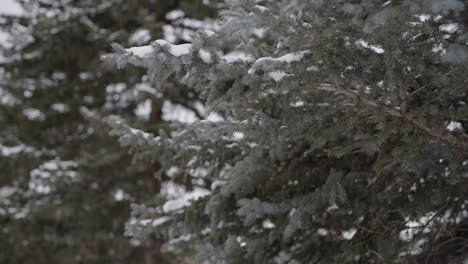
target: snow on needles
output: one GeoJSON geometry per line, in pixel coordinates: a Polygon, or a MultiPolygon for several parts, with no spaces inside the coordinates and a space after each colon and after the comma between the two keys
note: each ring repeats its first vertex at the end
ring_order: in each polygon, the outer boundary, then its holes
{"type": "Polygon", "coordinates": [[[176,57],[180,57],[184,55],[188,55],[191,53],[192,49],[192,44],[182,44],[178,45],[172,44],[164,40],[157,40],[151,45],[136,47],[134,47],[126,49],[127,52],[142,59],[147,57],[152,54],[155,49],[155,46],[158,46],[162,48],[166,48],[168,52],[172,55],[176,57]]]}
{"type": "Polygon", "coordinates": [[[172,54],[172,55],[176,57],[180,57],[184,55],[189,55],[191,52],[192,45],[190,44],[185,44],[175,45],[168,42],[164,40],[156,40],[155,43],[160,45],[162,47],[168,47],[168,52],[172,54]]]}
{"type": "Polygon", "coordinates": [[[296,62],[302,60],[305,55],[311,52],[307,51],[301,51],[299,52],[286,54],[286,55],[277,58],[269,57],[263,57],[256,60],[253,66],[255,69],[255,66],[260,64],[266,61],[271,61],[276,62],[287,63],[296,62]]]}
{"type": "Polygon", "coordinates": [[[154,50],[153,46],[149,45],[146,46],[134,47],[126,49],[127,53],[129,53],[133,55],[143,59],[144,58],[151,54],[154,50]]]}
{"type": "Polygon", "coordinates": [[[269,57],[263,57],[256,60],[252,66],[252,68],[247,73],[251,74],[255,73],[257,69],[264,68],[269,68],[275,65],[287,63],[297,62],[302,60],[303,59],[305,55],[310,53],[310,51],[304,50],[306,51],[301,51],[293,53],[290,53],[277,58],[269,57]]]}
{"type": "Polygon", "coordinates": [[[195,187],[193,191],[185,193],[178,198],[176,199],[167,201],[163,206],[163,211],[167,213],[167,212],[171,212],[176,211],[190,205],[192,200],[196,200],[205,196],[209,195],[211,192],[208,190],[202,188],[196,187],[195,187]]]}

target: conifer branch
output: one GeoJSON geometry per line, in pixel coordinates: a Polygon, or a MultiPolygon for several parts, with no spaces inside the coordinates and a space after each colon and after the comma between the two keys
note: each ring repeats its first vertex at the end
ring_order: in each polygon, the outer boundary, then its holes
{"type": "Polygon", "coordinates": [[[373,108],[379,108],[383,109],[385,113],[389,114],[391,116],[396,117],[401,119],[407,123],[423,131],[432,137],[459,148],[466,150],[468,150],[468,139],[467,135],[456,136],[445,129],[441,128],[434,127],[430,125],[425,121],[417,119],[410,113],[403,113],[399,110],[393,107],[385,106],[374,100],[338,85],[322,84],[317,88],[322,91],[335,92],[344,95],[354,100],[358,100],[364,104],[373,108]]]}

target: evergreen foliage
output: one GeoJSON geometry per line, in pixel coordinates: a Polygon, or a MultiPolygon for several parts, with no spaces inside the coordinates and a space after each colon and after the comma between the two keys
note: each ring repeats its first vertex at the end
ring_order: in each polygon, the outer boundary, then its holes
{"type": "MultiPolygon", "coordinates": [[[[104,66],[100,59],[113,41],[128,45],[145,45],[153,38],[167,37],[176,42],[183,42],[198,28],[211,24],[209,17],[216,11],[199,1],[155,0],[128,1],[124,0],[29,0],[20,2],[25,11],[19,16],[5,15],[0,18],[1,33],[6,32],[11,40],[0,45],[0,263],[61,263],[185,263],[182,254],[177,258],[160,252],[160,241],[156,240],[140,243],[124,238],[124,224],[130,216],[130,203],[153,197],[160,190],[160,182],[154,175],[159,163],[132,163],[132,157],[112,138],[108,137],[108,130],[81,113],[87,111],[104,115],[115,114],[133,125],[148,129],[167,128],[164,105],[187,105],[187,109],[198,101],[194,93],[173,85],[168,93],[160,93],[150,87],[148,79],[141,70],[117,72],[104,66]]],[[[0,10],[4,6],[0,0],[0,10]]]]}
{"type": "Polygon", "coordinates": [[[461,263],[467,258],[468,148],[467,90],[468,42],[466,1],[446,0],[385,1],[379,0],[296,0],[280,1],[258,0],[232,0],[223,2],[218,27],[211,31],[201,30],[189,45],[174,45],[158,40],[147,46],[127,48],[115,44],[115,53],[105,56],[105,61],[120,68],[130,64],[147,70],[154,86],[164,91],[172,89],[166,81],[173,80],[197,91],[212,111],[223,116],[217,120],[207,119],[189,124],[173,122],[172,131],[136,130],[117,117],[107,118],[108,123],[124,145],[131,149],[137,160],[159,160],[165,185],[181,192],[175,198],[161,193],[158,197],[132,205],[132,218],[127,222],[126,234],[141,241],[155,237],[165,238],[167,250],[193,249],[200,262],[215,263],[461,263]]]}

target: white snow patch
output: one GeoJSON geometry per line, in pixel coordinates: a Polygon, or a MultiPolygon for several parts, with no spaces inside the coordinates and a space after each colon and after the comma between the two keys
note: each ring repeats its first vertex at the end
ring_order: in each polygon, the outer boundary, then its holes
{"type": "Polygon", "coordinates": [[[370,44],[366,41],[364,39],[360,39],[354,43],[357,45],[371,50],[378,54],[382,54],[384,53],[384,49],[379,45],[370,44]]]}
{"type": "Polygon", "coordinates": [[[274,80],[276,81],[274,82],[278,82],[282,80],[287,76],[289,76],[292,74],[288,74],[282,71],[274,71],[267,74],[274,80]]]}
{"type": "Polygon", "coordinates": [[[151,99],[147,99],[143,102],[138,104],[134,112],[136,116],[144,120],[149,120],[150,115],[152,110],[152,103],[151,99]]]}
{"type": "Polygon", "coordinates": [[[407,228],[401,231],[399,236],[400,240],[404,241],[408,241],[412,239],[415,235],[422,231],[423,232],[425,233],[430,232],[430,226],[428,223],[429,221],[434,220],[434,214],[435,213],[431,212],[422,217],[417,220],[410,221],[409,218],[405,219],[407,221],[406,226],[407,228]]]}
{"type": "Polygon", "coordinates": [[[317,234],[320,236],[326,236],[330,233],[329,232],[327,229],[323,228],[320,228],[318,229],[317,230],[317,234]]]}
{"type": "Polygon", "coordinates": [[[213,190],[217,189],[217,188],[222,186],[226,184],[226,181],[216,180],[212,182],[211,186],[211,190],[213,190]]]}
{"type": "Polygon", "coordinates": [[[179,168],[174,166],[172,167],[171,167],[165,172],[166,174],[169,178],[174,178],[179,172],[179,168]]]}
{"type": "Polygon", "coordinates": [[[29,120],[36,121],[41,121],[45,120],[45,114],[40,111],[39,109],[32,108],[28,108],[23,110],[23,115],[27,117],[29,120]]]}
{"type": "Polygon", "coordinates": [[[158,44],[162,47],[168,47],[168,51],[174,56],[176,57],[180,57],[184,55],[188,55],[191,53],[192,49],[192,44],[185,44],[175,45],[170,43],[165,40],[159,39],[161,40],[157,40],[154,42],[158,44]]]}
{"type": "Polygon", "coordinates": [[[129,38],[129,42],[130,44],[141,45],[147,43],[151,40],[151,35],[149,30],[147,29],[139,29],[135,31],[135,32],[131,34],[129,38]]]}
{"type": "Polygon", "coordinates": [[[439,30],[448,33],[454,33],[459,30],[459,28],[458,23],[447,23],[449,24],[444,24],[439,26],[439,30]]]}
{"type": "Polygon", "coordinates": [[[445,48],[444,47],[442,43],[438,43],[440,44],[435,44],[432,49],[432,52],[437,53],[439,53],[441,55],[445,55],[447,53],[447,49],[445,48]]]}
{"type": "Polygon", "coordinates": [[[0,200],[7,198],[12,195],[16,192],[16,188],[8,186],[3,186],[5,187],[0,187],[0,200]]]}
{"type": "Polygon", "coordinates": [[[24,10],[20,4],[17,3],[19,2],[12,0],[2,0],[0,11],[0,14],[17,16],[21,16],[24,12],[24,10]]]}
{"type": "Polygon", "coordinates": [[[153,134],[145,132],[141,130],[129,127],[130,133],[134,136],[138,137],[142,137],[147,140],[154,139],[156,139],[153,134]]]}
{"type": "Polygon", "coordinates": [[[318,72],[319,70],[317,66],[308,66],[310,67],[306,68],[306,71],[311,72],[318,72]]]}
{"type": "Polygon", "coordinates": [[[293,103],[292,102],[290,106],[293,107],[301,107],[305,106],[305,102],[303,101],[297,101],[293,103]]]}
{"type": "Polygon", "coordinates": [[[153,228],[154,227],[155,227],[163,224],[173,219],[171,218],[173,217],[164,216],[153,220],[151,224],[153,228]]]}
{"type": "Polygon", "coordinates": [[[256,60],[253,66],[254,67],[256,65],[266,61],[274,61],[283,63],[287,63],[296,62],[302,60],[306,54],[310,53],[310,51],[299,51],[301,52],[290,53],[277,58],[269,57],[263,57],[256,60]]]}
{"type": "Polygon", "coordinates": [[[257,69],[263,67],[261,66],[266,66],[271,67],[271,65],[279,64],[296,62],[302,60],[306,54],[310,53],[311,52],[307,50],[303,51],[292,53],[287,54],[277,58],[269,57],[263,57],[256,60],[252,67],[247,73],[251,74],[255,73],[257,69]]]}
{"type": "Polygon", "coordinates": [[[202,32],[206,34],[208,37],[213,37],[211,36],[215,35],[215,32],[211,30],[203,30],[202,32]]]}
{"type": "Polygon", "coordinates": [[[351,240],[355,235],[357,233],[357,229],[356,228],[352,228],[346,231],[343,231],[342,234],[343,239],[347,240],[351,240]]]}
{"type": "Polygon", "coordinates": [[[122,93],[127,87],[128,86],[124,83],[113,83],[115,84],[111,84],[106,87],[106,91],[108,94],[117,93],[122,93]]]}
{"type": "Polygon", "coordinates": [[[339,209],[338,205],[335,203],[334,204],[330,206],[325,210],[328,212],[333,211],[339,209]]]}
{"type": "Polygon", "coordinates": [[[70,109],[71,108],[67,105],[62,103],[56,103],[51,105],[51,109],[60,113],[65,113],[69,111],[70,109]]]}
{"type": "Polygon", "coordinates": [[[231,139],[233,141],[238,141],[242,140],[245,136],[245,134],[244,133],[239,131],[235,131],[232,136],[231,139]]]}
{"type": "Polygon", "coordinates": [[[254,8],[255,9],[261,12],[262,13],[264,13],[270,10],[267,8],[267,7],[259,5],[255,5],[254,8]]]}
{"type": "Polygon", "coordinates": [[[199,51],[199,55],[202,60],[207,64],[211,64],[212,62],[212,58],[210,52],[203,49],[200,49],[199,51]]]}
{"type": "Polygon", "coordinates": [[[215,112],[211,112],[205,120],[209,122],[211,122],[215,123],[225,121],[225,119],[219,114],[215,112]]]}
{"type": "Polygon", "coordinates": [[[174,43],[178,38],[176,31],[176,29],[171,25],[163,25],[162,30],[163,28],[163,33],[164,39],[171,43],[174,43]]]}
{"type": "Polygon", "coordinates": [[[115,201],[120,201],[124,200],[127,196],[127,194],[121,189],[116,190],[113,194],[113,197],[115,201]]]}
{"type": "Polygon", "coordinates": [[[77,166],[77,162],[71,161],[51,160],[46,162],[30,172],[30,180],[28,184],[30,191],[40,194],[48,194],[54,189],[54,185],[57,180],[61,177],[65,177],[70,179],[74,179],[79,174],[74,170],[77,166]]]}
{"type": "Polygon", "coordinates": [[[238,51],[234,51],[229,53],[228,53],[223,56],[222,55],[222,59],[227,63],[242,62],[252,62],[254,61],[254,57],[251,55],[244,52],[238,51]]]}
{"type": "Polygon", "coordinates": [[[452,121],[446,126],[446,129],[452,132],[452,131],[461,130],[463,129],[463,127],[461,123],[460,122],[452,121]]]}
{"type": "Polygon", "coordinates": [[[427,14],[423,14],[415,16],[418,18],[420,22],[426,22],[430,20],[431,16],[427,14]]]}
{"type": "Polygon", "coordinates": [[[151,55],[154,50],[154,48],[152,45],[148,45],[146,46],[134,47],[126,49],[126,52],[135,56],[143,59],[151,55]]]}
{"type": "Polygon", "coordinates": [[[176,199],[167,201],[163,206],[163,211],[167,213],[167,212],[171,212],[179,210],[191,204],[191,201],[193,201],[206,196],[212,193],[208,190],[199,187],[195,187],[193,191],[192,192],[188,192],[184,194],[180,197],[176,199]]]}
{"type": "Polygon", "coordinates": [[[267,220],[264,220],[262,224],[263,228],[268,229],[272,229],[276,227],[274,223],[269,219],[265,219],[267,220]]]}
{"type": "Polygon", "coordinates": [[[173,10],[167,13],[165,17],[166,17],[167,20],[174,20],[184,17],[185,15],[184,11],[183,11],[179,9],[175,9],[177,10],[173,10]]]}
{"type": "Polygon", "coordinates": [[[34,148],[23,145],[19,145],[12,147],[5,146],[0,144],[0,156],[7,157],[13,156],[24,152],[29,153],[36,151],[34,149],[34,148]]]}
{"type": "Polygon", "coordinates": [[[175,121],[183,123],[192,123],[199,120],[196,115],[192,110],[185,107],[181,105],[171,103],[170,101],[166,101],[163,103],[162,110],[162,119],[166,121],[175,121]]]}

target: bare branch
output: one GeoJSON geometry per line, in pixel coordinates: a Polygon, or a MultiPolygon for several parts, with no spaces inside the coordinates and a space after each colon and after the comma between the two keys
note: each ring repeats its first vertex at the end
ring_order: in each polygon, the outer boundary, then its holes
{"type": "Polygon", "coordinates": [[[425,121],[417,119],[410,113],[406,113],[399,110],[395,108],[383,105],[374,100],[338,85],[325,84],[321,84],[318,88],[318,90],[331,92],[335,92],[346,96],[352,99],[357,100],[370,107],[383,109],[384,112],[391,116],[396,117],[401,119],[407,123],[423,131],[432,137],[442,141],[456,147],[466,150],[468,150],[468,137],[461,135],[460,136],[449,133],[445,128],[435,127],[432,126],[425,121]]]}

